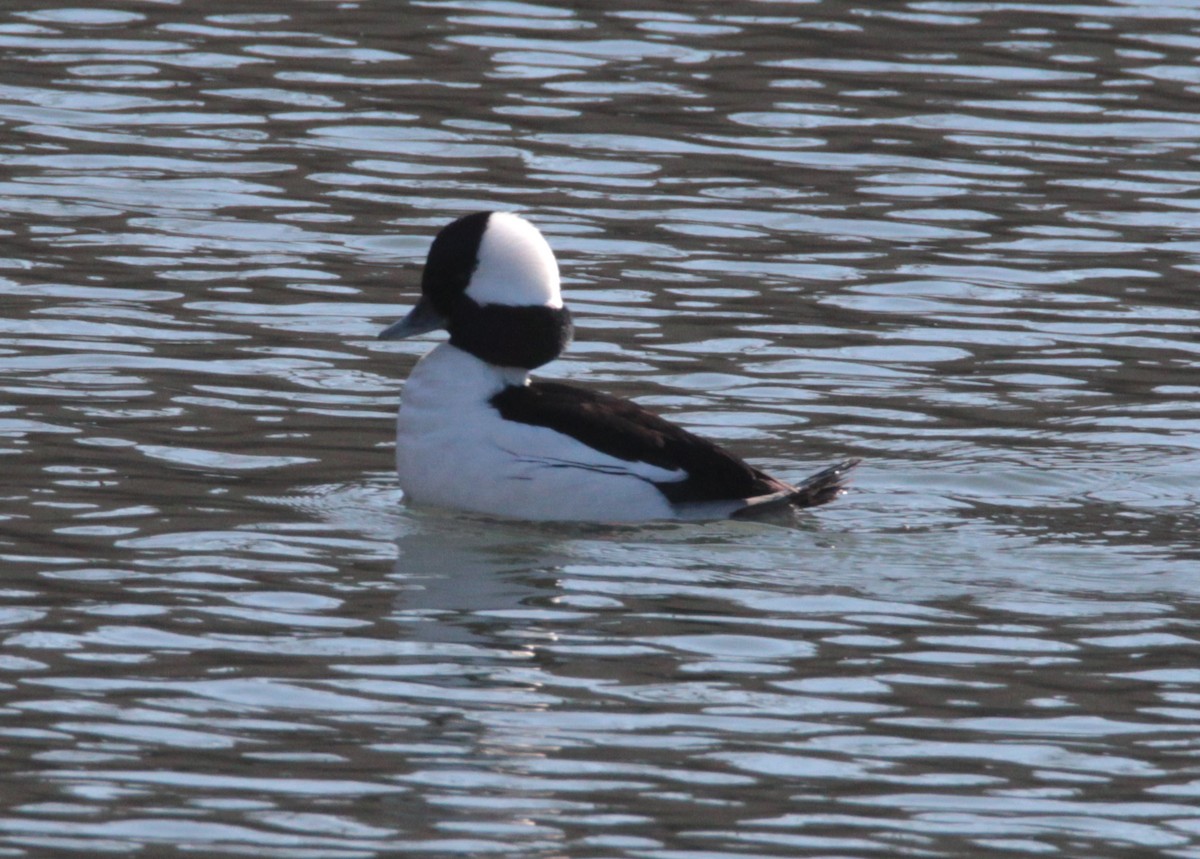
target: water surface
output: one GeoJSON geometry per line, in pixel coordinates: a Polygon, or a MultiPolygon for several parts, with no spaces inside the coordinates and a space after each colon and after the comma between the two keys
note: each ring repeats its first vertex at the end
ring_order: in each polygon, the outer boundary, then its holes
{"type": "Polygon", "coordinates": [[[1200,270],[1200,10],[1190,3],[748,2],[661,4],[466,2],[113,2],[74,6],[30,0],[0,14],[0,442],[8,469],[0,494],[2,847],[12,856],[179,852],[292,857],[431,855],[685,859],[742,856],[1200,856],[1198,434],[1195,278],[1200,270]],[[391,472],[392,419],[404,376],[430,342],[377,343],[373,335],[413,302],[428,241],[448,219],[483,208],[520,209],[544,230],[559,256],[579,342],[541,374],[630,396],[789,479],[850,455],[864,458],[852,493],[792,529],[759,525],[539,526],[405,508],[391,472]]]}

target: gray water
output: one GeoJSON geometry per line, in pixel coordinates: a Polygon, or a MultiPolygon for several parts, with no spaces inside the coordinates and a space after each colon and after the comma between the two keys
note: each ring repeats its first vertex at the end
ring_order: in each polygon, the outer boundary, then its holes
{"type": "Polygon", "coordinates": [[[1200,4],[1187,0],[1060,2],[786,2],[590,3],[115,0],[91,5],[12,0],[0,11],[0,463],[0,670],[0,856],[144,855],[633,857],[637,859],[924,856],[1200,857],[1200,460],[1200,339],[1200,4]],[[852,493],[791,529],[764,525],[535,526],[405,508],[391,470],[392,419],[405,375],[430,342],[376,343],[373,334],[412,304],[429,239],[450,218],[482,208],[520,209],[555,246],[580,331],[573,350],[540,373],[634,398],[788,479],[850,455],[864,458],[852,493]]]}

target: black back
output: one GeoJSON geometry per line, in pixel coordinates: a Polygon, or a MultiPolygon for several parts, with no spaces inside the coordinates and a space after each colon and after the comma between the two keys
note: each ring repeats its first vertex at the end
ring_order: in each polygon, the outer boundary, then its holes
{"type": "Polygon", "coordinates": [[[643,462],[666,469],[682,469],[689,475],[683,480],[655,484],[672,503],[730,500],[757,496],[789,488],[709,441],[695,435],[630,401],[558,383],[535,382],[525,386],[509,386],[493,397],[491,403],[505,419],[547,428],[560,432],[610,456],[630,462],[643,462]]]}

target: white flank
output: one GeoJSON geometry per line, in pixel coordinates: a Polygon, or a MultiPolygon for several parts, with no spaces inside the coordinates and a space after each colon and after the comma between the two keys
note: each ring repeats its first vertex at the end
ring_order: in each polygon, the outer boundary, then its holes
{"type": "Polygon", "coordinates": [[[400,484],[410,502],[532,520],[630,521],[673,518],[678,514],[651,481],[683,480],[684,472],[611,457],[552,429],[504,420],[488,401],[507,385],[524,383],[524,373],[488,364],[449,344],[440,345],[418,363],[406,383],[397,425],[397,468],[400,484]]]}

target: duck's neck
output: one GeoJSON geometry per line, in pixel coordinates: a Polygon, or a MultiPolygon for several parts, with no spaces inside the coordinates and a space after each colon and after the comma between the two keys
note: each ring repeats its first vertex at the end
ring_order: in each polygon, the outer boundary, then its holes
{"type": "Polygon", "coordinates": [[[450,343],[495,366],[529,368],[536,368],[558,357],[571,341],[574,329],[569,311],[563,306],[537,305],[512,306],[495,304],[478,304],[465,294],[454,306],[449,316],[450,343]]]}

